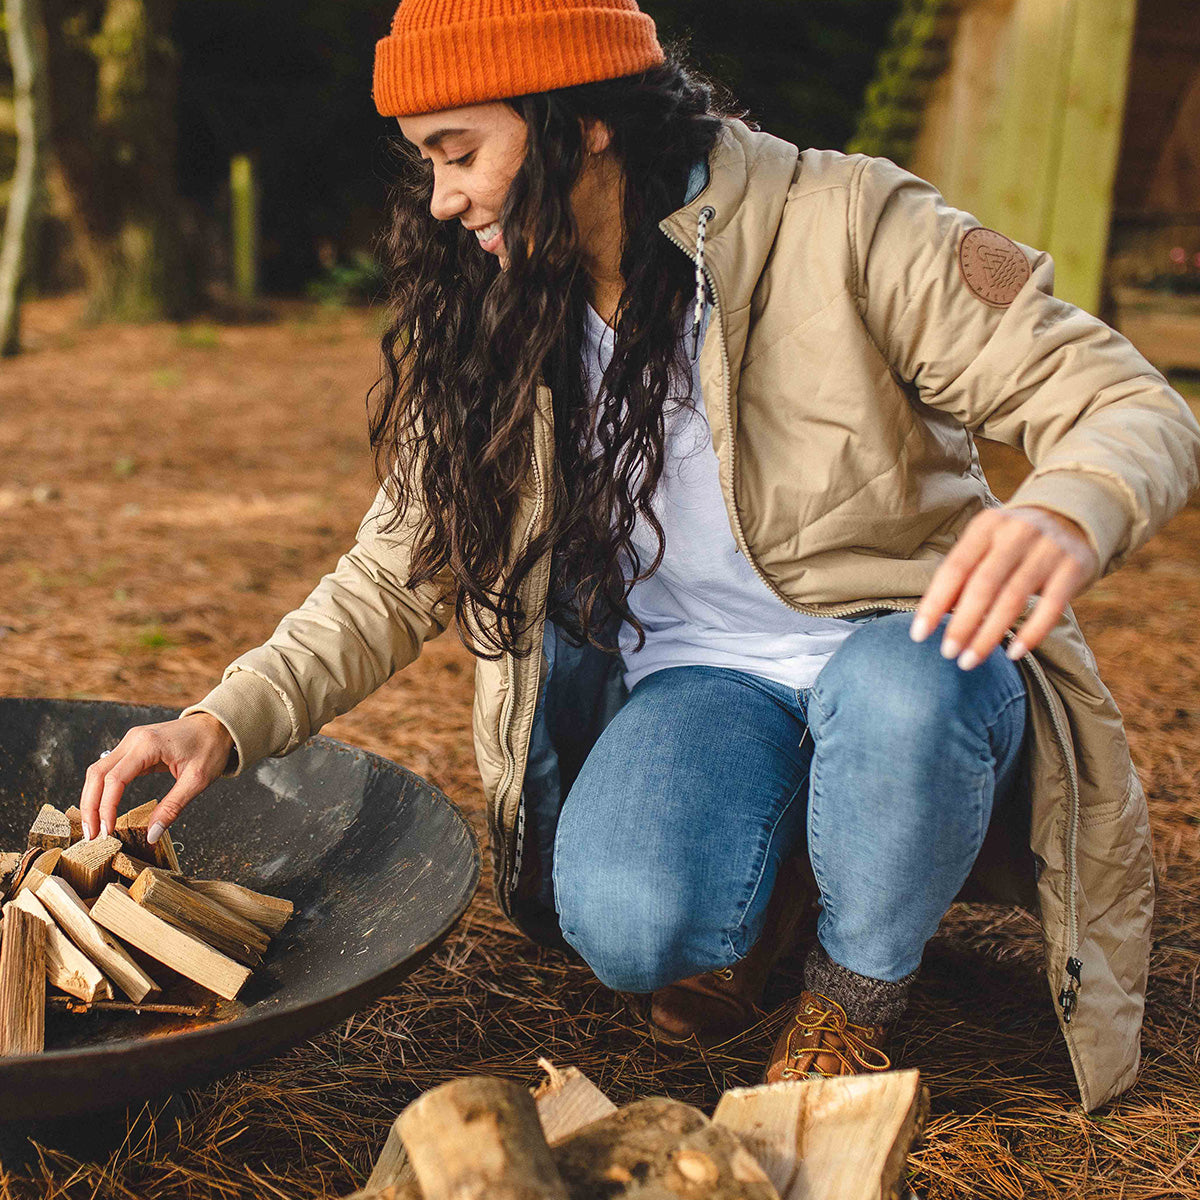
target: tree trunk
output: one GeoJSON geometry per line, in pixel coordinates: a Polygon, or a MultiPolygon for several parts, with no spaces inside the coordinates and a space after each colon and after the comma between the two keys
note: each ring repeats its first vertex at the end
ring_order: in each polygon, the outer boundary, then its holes
{"type": "Polygon", "coordinates": [[[18,138],[17,162],[0,251],[0,355],[11,356],[19,352],[19,322],[21,293],[25,281],[35,225],[35,217],[41,191],[48,119],[48,80],[43,43],[44,35],[39,0],[5,0],[8,39],[14,82],[14,112],[18,138]]]}
{"type": "Polygon", "coordinates": [[[176,58],[168,34],[176,0],[105,0],[98,30],[87,29],[88,8],[75,0],[47,0],[56,17],[50,22],[52,63],[55,81],[53,142],[59,166],[55,181],[87,280],[92,319],[145,320],[182,317],[193,307],[194,291],[186,260],[176,176],[176,58]]]}

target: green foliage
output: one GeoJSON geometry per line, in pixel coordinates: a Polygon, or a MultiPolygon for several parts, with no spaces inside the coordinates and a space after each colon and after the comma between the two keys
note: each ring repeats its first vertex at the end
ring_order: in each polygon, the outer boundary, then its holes
{"type": "Polygon", "coordinates": [[[157,650],[170,648],[178,644],[175,640],[165,633],[160,626],[154,625],[145,628],[138,634],[138,642],[141,647],[152,650],[157,650]]]}
{"type": "Polygon", "coordinates": [[[338,263],[308,284],[307,292],[310,297],[330,307],[338,307],[356,303],[368,303],[379,300],[386,294],[387,282],[384,269],[373,256],[357,251],[348,262],[338,263]]]}
{"type": "Polygon", "coordinates": [[[131,456],[122,456],[114,460],[112,468],[114,475],[119,478],[124,479],[132,477],[136,472],[138,468],[137,460],[131,456]]]}
{"type": "Polygon", "coordinates": [[[892,27],[889,42],[880,57],[875,77],[867,89],[865,105],[855,134],[848,147],[851,151],[887,157],[903,166],[909,159],[920,127],[925,103],[932,83],[947,65],[949,49],[946,39],[949,0],[903,0],[903,5],[892,27]]]}
{"type": "Polygon", "coordinates": [[[730,89],[764,129],[804,147],[842,148],[853,132],[865,89],[901,0],[741,0],[734,6],[727,0],[644,0],[642,7],[656,18],[663,39],[685,39],[698,66],[730,89]]]}

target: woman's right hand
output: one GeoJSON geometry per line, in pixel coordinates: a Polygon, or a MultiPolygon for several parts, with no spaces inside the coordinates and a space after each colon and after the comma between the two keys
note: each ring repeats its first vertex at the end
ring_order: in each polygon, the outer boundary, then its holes
{"type": "Polygon", "coordinates": [[[234,743],[227,729],[208,713],[194,713],[180,719],[131,728],[118,744],[88,767],[79,805],[85,837],[106,836],[115,829],[119,804],[125,788],[134,778],[151,773],[170,772],[177,782],[162,799],[152,815],[148,841],[154,844],[189,802],[225,771],[234,743]]]}

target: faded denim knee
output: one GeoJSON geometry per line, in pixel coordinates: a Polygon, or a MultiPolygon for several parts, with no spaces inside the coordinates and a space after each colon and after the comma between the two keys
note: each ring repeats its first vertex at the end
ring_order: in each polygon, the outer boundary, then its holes
{"type": "Polygon", "coordinates": [[[696,942],[704,940],[697,924],[702,907],[679,880],[641,870],[638,864],[606,862],[595,847],[574,847],[560,840],[555,853],[554,880],[556,905],[564,939],[579,952],[602,983],[614,990],[644,994],[686,977],[726,964],[718,944],[700,948],[696,942]]]}

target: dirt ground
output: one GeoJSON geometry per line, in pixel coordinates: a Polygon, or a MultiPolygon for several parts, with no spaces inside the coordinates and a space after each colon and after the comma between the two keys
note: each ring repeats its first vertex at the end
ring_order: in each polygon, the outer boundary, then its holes
{"type": "MultiPolygon", "coordinates": [[[[28,306],[25,355],[0,364],[0,695],[110,699],[181,707],[206,693],[232,658],[262,640],[348,546],[374,490],[363,405],[378,362],[376,317],[362,312],[280,304],[272,324],[80,329],[78,302],[69,297],[28,306]]],[[[1200,911],[1200,653],[1200,506],[1195,501],[1122,570],[1094,587],[1075,607],[1123,715],[1153,813],[1161,885],[1141,1079],[1130,1092],[1089,1119],[1081,1111],[1039,968],[1040,944],[1031,915],[993,908],[956,906],[931,945],[911,1009],[896,1033],[899,1063],[920,1068],[932,1090],[934,1119],[910,1180],[920,1196],[1144,1197],[1200,1195],[1200,911]]],[[[582,1066],[617,1101],[664,1092],[710,1109],[724,1087],[755,1082],[797,975],[784,969],[766,997],[774,1015],[718,1053],[666,1052],[647,1038],[636,1005],[603,989],[582,965],[524,943],[502,925],[485,882],[465,919],[437,955],[399,989],[336,1029],[280,1057],[116,1121],[85,1153],[64,1129],[0,1163],[0,1197],[312,1197],[344,1194],[362,1185],[394,1115],[421,1090],[455,1074],[493,1072],[534,1083],[538,1055],[582,1066]]],[[[482,840],[485,830],[469,729],[473,662],[451,631],[381,690],[323,732],[392,758],[438,785],[468,813],[482,840]]],[[[997,493],[1009,494],[1023,471],[1015,453],[988,446],[985,462],[997,493]]]]}

